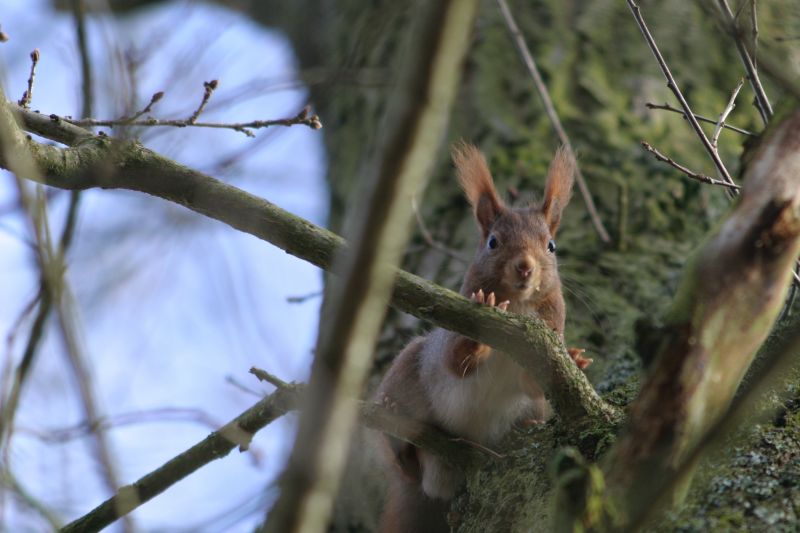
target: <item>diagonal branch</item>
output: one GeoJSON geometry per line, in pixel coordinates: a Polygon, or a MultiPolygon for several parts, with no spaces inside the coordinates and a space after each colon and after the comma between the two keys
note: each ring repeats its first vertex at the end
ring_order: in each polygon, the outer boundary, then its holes
{"type": "Polygon", "coordinates": [[[341,273],[341,282],[329,285],[310,378],[310,388],[289,460],[280,480],[280,495],[259,531],[277,533],[309,533],[325,531],[344,469],[353,428],[357,418],[357,406],[353,400],[361,396],[393,287],[394,270],[410,235],[412,214],[410,199],[425,183],[434,165],[455,100],[477,8],[477,0],[429,0],[420,4],[406,38],[407,48],[401,66],[397,88],[390,101],[372,167],[364,176],[360,195],[366,200],[353,206],[350,221],[352,250],[346,254],[338,254],[333,267],[341,273]]]}
{"type": "MultiPolygon", "coordinates": [[[[0,133],[4,128],[16,133],[9,139],[12,154],[19,150],[31,152],[44,174],[24,169],[20,176],[64,189],[119,188],[143,192],[174,202],[273,244],[289,253],[327,270],[331,269],[333,256],[347,247],[342,238],[253,195],[158,155],[134,141],[119,141],[90,134],[74,126],[52,121],[45,116],[16,108],[26,128],[33,132],[61,142],[70,139],[76,146],[63,149],[34,142],[25,138],[15,125],[8,106],[0,106],[0,133]]],[[[557,412],[568,420],[590,417],[615,418],[618,411],[601,400],[583,373],[571,362],[561,339],[538,318],[498,312],[492,309],[479,307],[457,294],[404,271],[397,271],[391,305],[400,310],[508,353],[524,369],[537,376],[557,412]]],[[[9,158],[0,153],[0,167],[7,168],[9,158]]]]}
{"type": "MultiPolygon", "coordinates": [[[[505,0],[496,0],[502,13],[506,24],[524,63],[530,74],[544,106],[545,112],[562,144],[568,147],[570,151],[574,153],[570,140],[561,122],[551,98],[533,57],[515,20],[505,0]]],[[[610,237],[602,222],[580,168],[576,165],[576,181],[593,224],[601,240],[606,243],[612,242],[610,237]]]]}
{"type": "MultiPolygon", "coordinates": [[[[647,43],[655,57],[667,81],[667,85],[679,102],[684,112],[684,116],[689,123],[708,153],[723,180],[727,183],[734,184],[733,180],[715,148],[704,132],[677,84],[666,62],[656,44],[641,14],[639,6],[632,0],[627,0],[628,5],[647,43]]],[[[728,193],[732,194],[729,188],[728,193]]]]}
{"type": "MultiPolygon", "coordinates": [[[[649,109],[655,109],[664,110],[680,114],[685,117],[686,116],[685,112],[666,103],[661,105],[648,102],[644,105],[649,109]]],[[[747,130],[725,123],[723,123],[722,127],[741,134],[749,136],[754,136],[755,134],[747,130]]],[[[717,121],[698,114],[693,115],[698,121],[712,124],[716,124],[717,121]]]]}
{"type": "Polygon", "coordinates": [[[703,174],[697,173],[678,163],[669,157],[663,154],[651,145],[645,141],[641,141],[641,145],[649,152],[653,154],[657,160],[666,163],[680,171],[692,179],[712,185],[722,186],[738,190],[740,187],[737,185],[731,184],[715,179],[703,174]]]}
{"type": "MultiPolygon", "coordinates": [[[[736,47],[746,71],[747,75],[756,97],[756,106],[764,124],[767,124],[773,116],[773,110],[759,77],[755,62],[755,58],[751,56],[744,42],[736,23],[735,17],[731,10],[727,0],[717,0],[723,17],[724,25],[734,40],[736,47]]],[[[755,21],[755,4],[754,2],[752,8],[754,39],[754,56],[757,44],[757,25],[755,21]]]]}
{"type": "Polygon", "coordinates": [[[688,261],[662,336],[664,341],[637,398],[630,406],[629,428],[609,454],[606,466],[610,489],[629,517],[650,504],[658,492],[658,481],[673,476],[727,409],[744,375],[782,308],[795,260],[800,250],[800,111],[795,111],[768,133],[747,168],[742,192],[734,210],[688,261]]]}
{"type": "MultiPolygon", "coordinates": [[[[244,452],[255,433],[290,411],[297,410],[303,403],[307,387],[302,384],[288,384],[280,381],[280,386],[272,393],[262,399],[234,419],[193,446],[131,484],[120,488],[113,497],[108,499],[83,516],[66,525],[61,531],[65,533],[99,531],[149,501],[180,481],[211,462],[224,457],[237,446],[244,452]]],[[[361,421],[367,427],[384,432],[411,443],[420,448],[448,457],[455,465],[466,466],[486,456],[483,450],[467,445],[438,429],[398,415],[377,404],[369,402],[359,402],[361,421]]],[[[263,376],[256,368],[250,370],[262,380],[263,376]]]]}

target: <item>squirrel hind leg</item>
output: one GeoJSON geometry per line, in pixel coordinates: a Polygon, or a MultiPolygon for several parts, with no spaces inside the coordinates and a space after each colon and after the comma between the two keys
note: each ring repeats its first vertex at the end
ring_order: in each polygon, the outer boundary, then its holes
{"type": "Polygon", "coordinates": [[[449,507],[449,502],[429,498],[421,491],[417,485],[404,480],[396,479],[390,486],[378,529],[379,533],[448,533],[450,528],[447,522],[447,514],[449,507]]]}
{"type": "Polygon", "coordinates": [[[418,456],[419,451],[415,446],[411,444],[392,437],[387,437],[388,445],[395,464],[399,470],[407,480],[417,483],[421,481],[421,469],[420,460],[418,456]]]}
{"type": "Polygon", "coordinates": [[[428,497],[445,501],[449,501],[463,482],[463,478],[462,474],[443,462],[441,458],[431,453],[424,450],[418,450],[418,455],[422,473],[422,488],[424,492],[428,497]]]}

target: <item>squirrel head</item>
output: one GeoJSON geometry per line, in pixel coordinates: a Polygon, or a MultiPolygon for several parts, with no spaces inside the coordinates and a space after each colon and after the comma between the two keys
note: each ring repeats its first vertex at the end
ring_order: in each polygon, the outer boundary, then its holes
{"type": "Polygon", "coordinates": [[[575,169],[575,161],[569,150],[563,146],[557,151],[549,169],[543,199],[539,204],[521,208],[507,207],[497,193],[484,156],[475,146],[461,142],[453,149],[453,159],[461,186],[473,209],[480,231],[481,239],[476,256],[469,270],[465,284],[470,292],[479,288],[486,292],[495,291],[499,300],[510,300],[512,305],[535,302],[550,296],[554,290],[560,291],[555,252],[555,238],[563,210],[570,199],[575,169]]]}

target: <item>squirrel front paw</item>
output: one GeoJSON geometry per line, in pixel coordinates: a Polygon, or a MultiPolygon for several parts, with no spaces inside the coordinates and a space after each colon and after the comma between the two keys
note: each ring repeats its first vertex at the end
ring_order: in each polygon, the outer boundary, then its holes
{"type": "Polygon", "coordinates": [[[397,411],[397,405],[395,401],[387,394],[383,394],[378,400],[378,404],[390,411],[395,412],[397,411]]]}
{"type": "Polygon", "coordinates": [[[579,369],[583,370],[589,366],[593,361],[593,359],[583,357],[582,355],[585,351],[585,349],[576,348],[566,348],[569,355],[576,364],[579,369]]]}
{"type": "Polygon", "coordinates": [[[505,312],[510,304],[509,299],[502,302],[496,303],[496,297],[494,292],[491,292],[486,296],[481,288],[478,291],[471,294],[470,299],[471,300],[479,304],[497,308],[505,312]]]}

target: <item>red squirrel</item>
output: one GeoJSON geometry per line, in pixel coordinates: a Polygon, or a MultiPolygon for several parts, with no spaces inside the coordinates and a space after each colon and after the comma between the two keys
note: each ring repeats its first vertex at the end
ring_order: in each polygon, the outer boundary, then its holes
{"type": "MultiPolygon", "coordinates": [[[[516,208],[507,207],[497,193],[485,158],[475,146],[463,143],[455,147],[452,155],[460,184],[473,210],[480,232],[480,243],[475,257],[466,274],[460,293],[478,303],[517,313],[536,315],[563,336],[565,307],[557,266],[555,237],[563,210],[570,199],[576,163],[568,149],[562,148],[557,151],[549,169],[543,199],[538,205],[516,208]]],[[[549,416],[549,404],[534,377],[524,372],[510,358],[486,345],[437,327],[427,335],[412,340],[396,358],[376,392],[378,401],[399,413],[441,428],[453,434],[484,445],[492,445],[504,436],[516,420],[543,421],[549,416]]],[[[394,533],[449,531],[445,517],[449,502],[462,481],[461,475],[434,454],[387,436],[384,454],[392,472],[387,500],[381,521],[381,532],[394,533]]],[[[582,369],[591,361],[580,356],[582,350],[569,349],[570,355],[582,369]]]]}

